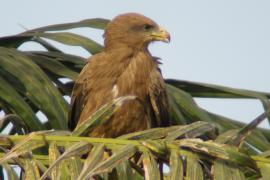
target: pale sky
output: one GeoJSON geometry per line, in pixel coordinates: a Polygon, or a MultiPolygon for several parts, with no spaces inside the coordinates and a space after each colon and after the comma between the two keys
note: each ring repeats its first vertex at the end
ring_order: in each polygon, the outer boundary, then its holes
{"type": "MultiPolygon", "coordinates": [[[[29,29],[52,24],[77,21],[90,18],[102,17],[110,19],[119,14],[127,12],[134,12],[141,13],[151,18],[170,32],[171,36],[171,44],[157,43],[151,45],[150,49],[153,55],[162,58],[163,65],[161,67],[165,78],[171,78],[216,84],[233,87],[270,92],[269,76],[270,58],[270,1],[256,0],[185,0],[163,1],[159,0],[135,1],[128,0],[124,1],[116,0],[112,1],[104,0],[93,1],[81,0],[72,1],[62,0],[48,0],[44,1],[30,0],[0,0],[1,4],[0,18],[1,26],[0,36],[12,35],[24,31],[23,27],[29,29]]],[[[202,100],[197,100],[200,106],[213,112],[248,122],[264,111],[259,102],[251,100],[245,101],[233,100],[202,100]]],[[[101,31],[84,29],[80,31],[76,30],[73,32],[78,32],[102,43],[101,31]]],[[[74,47],[60,46],[65,50],[85,57],[89,56],[86,52],[74,47]]],[[[26,49],[32,48],[31,43],[21,48],[26,49]]],[[[268,127],[266,120],[262,126],[268,127]]]]}

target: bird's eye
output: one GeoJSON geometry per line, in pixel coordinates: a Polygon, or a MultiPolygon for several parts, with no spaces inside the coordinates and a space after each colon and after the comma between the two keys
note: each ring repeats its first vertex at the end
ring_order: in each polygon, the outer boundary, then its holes
{"type": "Polygon", "coordinates": [[[149,24],[145,24],[143,27],[144,30],[149,30],[154,28],[154,26],[149,24]]]}

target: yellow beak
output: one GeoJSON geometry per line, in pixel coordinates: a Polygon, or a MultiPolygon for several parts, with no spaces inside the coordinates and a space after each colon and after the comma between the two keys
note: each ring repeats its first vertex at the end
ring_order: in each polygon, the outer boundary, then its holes
{"type": "Polygon", "coordinates": [[[164,28],[160,27],[159,26],[158,30],[152,32],[150,36],[151,36],[152,40],[161,41],[168,43],[170,42],[170,35],[164,28]]]}

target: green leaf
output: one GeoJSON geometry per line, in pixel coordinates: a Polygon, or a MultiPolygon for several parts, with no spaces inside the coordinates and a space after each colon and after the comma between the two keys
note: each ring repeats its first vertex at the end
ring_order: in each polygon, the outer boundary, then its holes
{"type": "Polygon", "coordinates": [[[186,127],[186,126],[179,125],[181,126],[172,126],[165,128],[153,128],[142,131],[136,132],[131,133],[123,135],[118,137],[118,139],[124,139],[141,140],[147,140],[152,139],[152,140],[156,139],[160,139],[166,137],[170,131],[176,131],[186,127]]]}
{"type": "Polygon", "coordinates": [[[219,160],[215,160],[214,164],[212,168],[213,168],[213,176],[214,180],[224,180],[233,179],[240,180],[244,180],[246,179],[243,173],[240,168],[235,165],[226,163],[225,161],[219,160]]]}
{"type": "Polygon", "coordinates": [[[143,141],[140,143],[152,151],[158,154],[162,155],[166,155],[167,153],[167,149],[166,142],[162,140],[156,140],[154,141],[148,140],[144,141],[143,141]]]}
{"type": "Polygon", "coordinates": [[[263,180],[268,180],[270,176],[270,162],[269,158],[257,157],[255,159],[258,167],[260,170],[262,177],[263,180]]]}
{"type": "Polygon", "coordinates": [[[42,132],[35,132],[31,133],[25,138],[21,141],[16,144],[5,156],[0,159],[0,164],[4,163],[13,158],[16,158],[21,155],[27,153],[31,152],[33,150],[43,146],[46,144],[44,140],[40,141],[31,141],[34,136],[38,134],[44,134],[48,132],[46,131],[42,132]]]}
{"type": "Polygon", "coordinates": [[[134,180],[136,177],[136,173],[135,175],[134,169],[133,171],[128,160],[127,160],[125,161],[118,166],[116,168],[117,174],[117,178],[120,180],[134,180]]]}
{"type": "Polygon", "coordinates": [[[104,144],[98,144],[97,146],[96,144],[89,154],[86,160],[85,161],[83,168],[78,178],[79,179],[85,179],[90,178],[91,173],[92,169],[94,169],[96,165],[100,163],[102,161],[104,153],[105,148],[104,144]]]}
{"type": "Polygon", "coordinates": [[[264,96],[270,98],[270,93],[253,91],[248,90],[231,88],[223,86],[209,84],[196,82],[192,82],[188,81],[171,79],[167,79],[166,82],[167,83],[177,87],[189,93],[193,96],[195,97],[199,97],[224,98],[258,98],[264,96]]]}
{"type": "Polygon", "coordinates": [[[178,105],[181,111],[182,112],[189,118],[194,121],[199,121],[214,122],[214,120],[209,117],[207,113],[200,109],[192,98],[189,94],[173,86],[169,85],[166,86],[167,90],[175,100],[175,101],[178,105]]]}
{"type": "Polygon", "coordinates": [[[250,135],[253,130],[267,117],[267,113],[265,113],[267,112],[263,113],[256,118],[245,126],[239,130],[235,138],[233,139],[231,139],[231,143],[235,145],[238,145],[239,146],[244,140],[248,135],[250,135]]]}
{"type": "MultiPolygon", "coordinates": [[[[60,157],[60,153],[58,149],[57,144],[54,142],[50,144],[49,149],[49,158],[50,164],[52,164],[60,157]]],[[[57,164],[51,171],[51,176],[52,180],[60,180],[60,166],[57,164]]]]}
{"type": "Polygon", "coordinates": [[[211,141],[207,141],[205,142],[199,139],[184,139],[179,141],[176,143],[182,147],[187,147],[196,151],[199,152],[205,153],[211,156],[225,160],[232,161],[230,162],[236,163],[239,165],[253,167],[251,168],[255,168],[255,162],[247,155],[238,151],[236,147],[223,144],[219,144],[211,141]]]}
{"type": "Polygon", "coordinates": [[[160,180],[160,174],[157,162],[156,161],[154,158],[154,157],[150,152],[146,151],[144,153],[143,151],[142,158],[143,166],[145,173],[145,179],[148,180],[160,180]]]}
{"type": "Polygon", "coordinates": [[[126,96],[124,97],[120,97],[109,102],[103,106],[93,114],[85,121],[77,126],[73,132],[72,133],[73,136],[80,136],[85,135],[91,131],[91,129],[106,122],[121,106],[125,101],[134,100],[136,100],[137,99],[133,96],[126,96]]]}
{"type": "MultiPolygon", "coordinates": [[[[270,148],[270,144],[269,142],[270,138],[270,134],[268,137],[268,131],[270,130],[261,129],[257,128],[251,132],[251,135],[246,138],[246,140],[247,142],[261,151],[265,151],[269,149],[270,148]],[[269,141],[268,139],[269,136],[269,141]]],[[[215,121],[218,125],[219,123],[218,127],[222,127],[222,131],[220,132],[226,132],[227,130],[234,129],[239,129],[245,126],[245,124],[229,118],[218,115],[212,113],[208,113],[215,121]]]]}
{"type": "Polygon", "coordinates": [[[20,34],[11,36],[8,36],[0,38],[0,46],[17,48],[18,47],[25,42],[30,41],[35,41],[37,42],[46,48],[50,51],[59,51],[58,49],[52,46],[48,43],[30,34],[34,32],[54,31],[68,30],[73,28],[88,27],[100,29],[105,29],[105,28],[109,22],[109,20],[100,18],[96,18],[94,19],[87,19],[77,22],[59,24],[42,27],[30,30],[20,34]]]}
{"type": "Polygon", "coordinates": [[[198,160],[195,156],[194,156],[191,155],[186,158],[187,165],[186,166],[186,179],[189,180],[203,180],[204,178],[204,176],[202,168],[198,160]]]}
{"type": "Polygon", "coordinates": [[[49,43],[45,40],[41,38],[37,37],[33,37],[31,40],[35,42],[40,44],[41,45],[49,51],[57,52],[62,53],[62,51],[57,48],[53,45],[49,43]]]}
{"type": "Polygon", "coordinates": [[[30,58],[38,65],[43,69],[48,70],[48,71],[61,77],[64,77],[69,78],[73,80],[75,80],[78,75],[78,73],[71,70],[58,61],[55,60],[51,58],[43,56],[33,54],[29,53],[26,53],[26,55],[30,58]]]}
{"type": "Polygon", "coordinates": [[[152,128],[147,130],[136,132],[127,134],[117,137],[119,139],[125,139],[136,140],[159,139],[165,137],[170,130],[176,128],[152,128]]]}
{"type": "Polygon", "coordinates": [[[39,67],[34,63],[26,56],[22,53],[18,51],[10,49],[4,48],[0,48],[0,74],[12,83],[16,83],[16,88],[19,92],[25,96],[48,117],[51,121],[49,121],[55,129],[67,129],[67,111],[68,109],[67,104],[57,89],[39,67]]]}
{"type": "Polygon", "coordinates": [[[212,124],[205,122],[200,121],[193,123],[187,126],[183,126],[182,128],[172,131],[169,132],[167,137],[164,139],[169,140],[173,140],[179,138],[177,137],[185,136],[187,138],[194,138],[204,134],[207,132],[215,130],[215,126],[212,124]]]}
{"type": "Polygon", "coordinates": [[[40,176],[38,166],[36,162],[30,155],[26,155],[23,159],[22,162],[23,160],[23,167],[25,174],[25,179],[35,180],[40,178],[40,176]]]}
{"type": "Polygon", "coordinates": [[[77,157],[71,157],[65,160],[65,161],[67,164],[67,166],[69,169],[70,178],[75,180],[79,178],[78,177],[82,169],[83,165],[83,163],[81,161],[80,157],[76,156],[77,157]]]}
{"type": "Polygon", "coordinates": [[[65,23],[52,25],[38,28],[27,31],[25,33],[31,32],[35,32],[40,31],[38,32],[51,31],[57,31],[68,30],[73,28],[88,27],[100,29],[104,29],[110,21],[111,20],[100,18],[95,18],[93,19],[86,19],[81,21],[69,23],[65,23]]]}
{"type": "MultiPolygon", "coordinates": [[[[225,132],[226,130],[239,128],[244,126],[245,124],[242,123],[231,119],[229,118],[218,115],[211,113],[208,112],[202,109],[198,110],[201,111],[202,111],[212,118],[210,119],[214,119],[215,120],[211,122],[215,124],[216,124],[219,129],[221,132],[225,132]]],[[[247,142],[252,144],[254,147],[258,148],[263,151],[264,151],[267,149],[269,149],[269,143],[262,133],[257,130],[252,131],[252,135],[247,137],[247,142]]],[[[267,130],[261,129],[261,130],[266,136],[270,141],[270,135],[267,130]]],[[[179,100],[179,109],[183,109],[182,108],[185,104],[183,103],[179,100]]],[[[177,96],[177,92],[175,92],[175,96],[177,96]]],[[[192,106],[189,107],[192,109],[192,106]]],[[[196,119],[198,118],[194,118],[192,119],[196,119]]],[[[168,92],[171,94],[173,93],[168,92]]]]}
{"type": "Polygon", "coordinates": [[[25,42],[30,41],[31,41],[32,37],[33,36],[28,35],[24,35],[20,34],[20,35],[9,36],[3,37],[0,38],[0,47],[4,47],[17,48],[22,44],[25,42]]]}
{"type": "Polygon", "coordinates": [[[78,67],[77,71],[78,70],[81,70],[84,65],[85,65],[86,61],[86,59],[79,56],[63,53],[56,52],[52,52],[34,51],[28,51],[25,53],[35,54],[33,55],[43,56],[48,58],[53,59],[60,62],[66,66],[68,67],[72,67],[74,68],[78,67]]]}
{"type": "Polygon", "coordinates": [[[74,144],[70,147],[60,156],[59,156],[57,160],[53,162],[44,174],[42,175],[41,180],[46,178],[48,174],[49,173],[51,172],[53,168],[59,164],[62,160],[75,156],[79,156],[85,153],[87,153],[91,146],[92,145],[87,142],[81,142],[74,144]]]}
{"type": "MultiPolygon", "coordinates": [[[[264,108],[267,113],[270,108],[270,103],[268,100],[270,96],[270,94],[268,93],[258,92],[245,90],[241,89],[229,88],[228,87],[212,85],[200,83],[195,83],[186,81],[174,80],[167,80],[166,82],[174,85],[181,89],[186,89],[182,87],[187,87],[191,89],[187,90],[187,89],[185,90],[190,93],[193,93],[188,90],[192,90],[191,91],[195,89],[195,87],[198,88],[194,91],[199,92],[197,91],[202,91],[205,93],[206,90],[208,90],[207,93],[212,92],[208,97],[224,97],[245,98],[256,98],[261,101],[264,108]],[[221,91],[221,95],[223,92],[223,96],[215,96],[215,93],[218,92],[218,95],[221,91]],[[225,97],[224,95],[225,93],[225,97]]],[[[270,114],[268,114],[268,118],[270,121],[270,114]]],[[[200,93],[204,94],[201,92],[200,92],[200,93]]]]}
{"type": "Polygon", "coordinates": [[[12,165],[6,164],[8,163],[3,163],[2,165],[5,170],[7,174],[7,178],[10,180],[19,180],[19,178],[15,171],[11,166],[12,165]]]}
{"type": "Polygon", "coordinates": [[[113,171],[111,170],[120,164],[133,156],[137,150],[137,148],[133,145],[126,145],[122,147],[110,157],[107,159],[96,165],[89,173],[89,175],[90,177],[101,173],[113,171]]]}
{"type": "Polygon", "coordinates": [[[5,108],[9,110],[11,112],[18,115],[23,121],[22,123],[26,125],[27,130],[32,131],[42,130],[46,127],[42,124],[40,122],[31,108],[25,101],[21,95],[5,80],[0,76],[0,85],[1,83],[0,90],[0,99],[5,106],[5,108]]]}
{"type": "Polygon", "coordinates": [[[169,112],[171,124],[174,125],[187,124],[186,118],[184,116],[180,110],[179,107],[176,102],[174,97],[173,97],[171,93],[166,93],[168,94],[169,106],[169,112]]]}
{"type": "Polygon", "coordinates": [[[14,129],[16,133],[20,134],[24,134],[24,133],[28,132],[29,128],[28,128],[20,117],[14,114],[8,114],[10,115],[6,115],[2,118],[0,120],[1,131],[3,131],[10,122],[13,126],[13,130],[14,129]]]}
{"type": "Polygon", "coordinates": [[[170,166],[169,179],[172,180],[177,180],[184,179],[184,174],[183,163],[180,155],[176,149],[171,149],[170,152],[170,166]]]}
{"type": "Polygon", "coordinates": [[[173,140],[181,136],[190,137],[190,138],[199,136],[206,133],[207,132],[215,130],[215,126],[212,124],[205,122],[199,121],[186,126],[184,125],[176,126],[172,126],[165,128],[153,128],[146,130],[138,132],[131,133],[118,137],[119,139],[123,139],[144,140],[165,138],[167,140],[173,140]]]}
{"type": "Polygon", "coordinates": [[[94,54],[98,53],[103,49],[102,45],[99,44],[93,40],[77,34],[67,32],[57,33],[48,33],[36,32],[34,33],[27,33],[27,35],[32,36],[34,36],[46,38],[52,40],[68,45],[75,46],[79,46],[83,48],[89,52],[89,53],[94,54]]]}

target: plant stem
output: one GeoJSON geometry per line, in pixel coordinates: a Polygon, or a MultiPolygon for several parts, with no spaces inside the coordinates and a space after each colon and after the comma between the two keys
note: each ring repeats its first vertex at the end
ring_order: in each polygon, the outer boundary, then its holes
{"type": "MultiPolygon", "coordinates": [[[[131,144],[137,146],[142,146],[141,142],[136,140],[125,140],[121,139],[105,138],[92,138],[86,137],[66,136],[61,136],[43,135],[35,135],[30,138],[29,137],[29,141],[45,141],[50,144],[50,143],[55,142],[59,145],[61,146],[61,145],[65,146],[67,143],[71,143],[82,142],[82,141],[92,143],[105,143],[109,148],[114,146],[117,145],[124,145],[131,144]]],[[[10,142],[14,144],[16,144],[20,141],[28,137],[28,135],[13,135],[0,139],[0,146],[4,146],[3,147],[10,145],[10,142]]]]}

